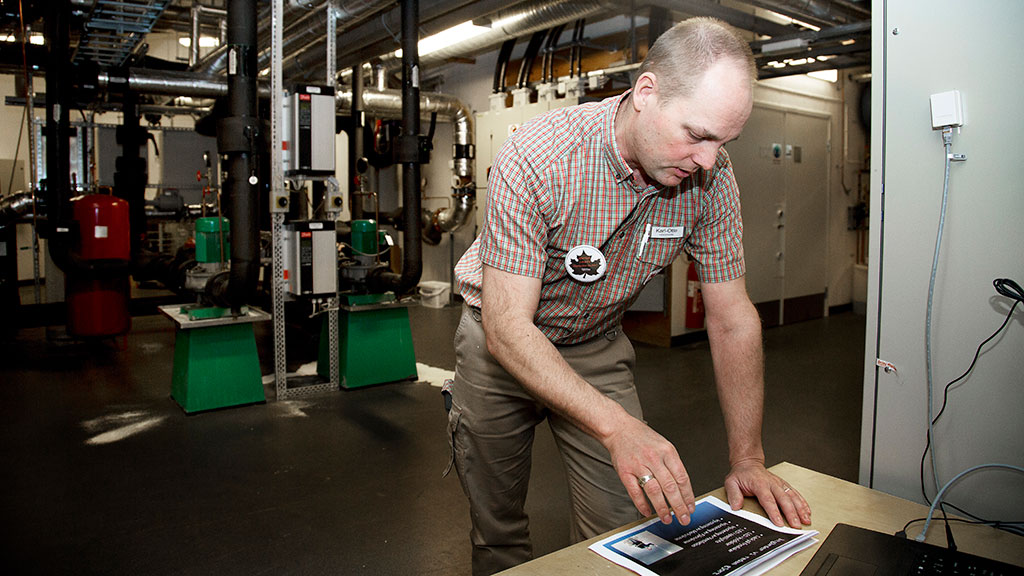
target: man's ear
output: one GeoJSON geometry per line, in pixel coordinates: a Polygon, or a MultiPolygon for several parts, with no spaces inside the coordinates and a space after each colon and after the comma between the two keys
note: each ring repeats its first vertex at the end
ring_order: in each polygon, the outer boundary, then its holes
{"type": "Polygon", "coordinates": [[[657,78],[655,74],[648,71],[640,75],[635,82],[631,98],[635,110],[638,112],[644,108],[652,105],[656,105],[657,99],[657,78]]]}

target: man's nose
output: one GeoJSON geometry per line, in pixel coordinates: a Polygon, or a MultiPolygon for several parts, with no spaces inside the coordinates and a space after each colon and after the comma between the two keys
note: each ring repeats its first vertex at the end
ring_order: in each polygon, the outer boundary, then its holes
{"type": "Polygon", "coordinates": [[[697,152],[693,156],[695,162],[704,170],[711,170],[716,162],[719,145],[709,142],[704,142],[699,145],[697,152]]]}

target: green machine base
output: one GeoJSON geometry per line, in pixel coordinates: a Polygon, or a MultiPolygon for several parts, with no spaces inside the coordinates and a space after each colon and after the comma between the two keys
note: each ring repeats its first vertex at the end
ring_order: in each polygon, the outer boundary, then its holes
{"type": "Polygon", "coordinates": [[[181,306],[167,306],[160,309],[179,324],[176,335],[171,397],[188,413],[265,402],[265,397],[254,331],[252,322],[268,319],[268,314],[251,310],[248,318],[233,319],[229,318],[194,321],[179,317],[188,311],[166,310],[181,306]]]}
{"type": "MultiPolygon", "coordinates": [[[[339,314],[339,362],[341,386],[348,389],[417,378],[417,373],[409,319],[408,307],[397,303],[393,293],[364,295],[342,295],[342,305],[339,314]]],[[[323,377],[330,378],[328,323],[325,317],[321,331],[317,371],[323,377]]]]}

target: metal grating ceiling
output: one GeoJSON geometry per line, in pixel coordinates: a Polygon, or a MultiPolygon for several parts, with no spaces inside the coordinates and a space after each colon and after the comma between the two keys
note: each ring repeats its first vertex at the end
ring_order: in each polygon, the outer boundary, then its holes
{"type": "Polygon", "coordinates": [[[85,33],[80,42],[75,57],[76,62],[90,60],[104,66],[121,66],[139,43],[151,29],[171,0],[97,0],[85,24],[85,33]]]}

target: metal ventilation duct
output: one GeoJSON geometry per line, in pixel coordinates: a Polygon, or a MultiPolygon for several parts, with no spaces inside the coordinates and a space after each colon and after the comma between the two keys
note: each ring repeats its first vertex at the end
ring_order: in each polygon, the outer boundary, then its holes
{"type": "Polygon", "coordinates": [[[824,27],[853,22],[869,18],[871,13],[870,9],[858,5],[854,2],[846,0],[740,0],[745,3],[776,12],[780,14],[812,24],[824,27]]]}
{"type": "MultiPolygon", "coordinates": [[[[596,14],[606,8],[601,0],[551,0],[544,2],[533,3],[510,10],[503,10],[488,16],[492,23],[490,30],[461,42],[421,56],[420,60],[422,65],[436,64],[457,56],[464,56],[482,52],[500,44],[510,38],[529,34],[596,14]]],[[[402,60],[391,54],[381,58],[385,67],[391,69],[399,67],[402,60]]]]}

